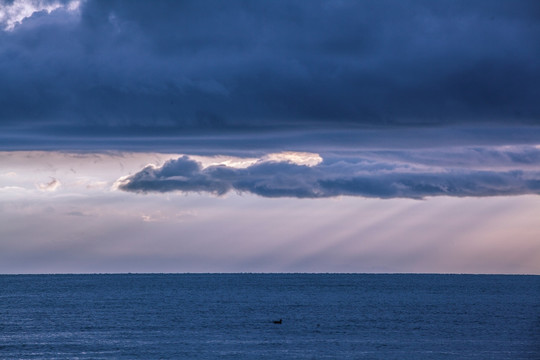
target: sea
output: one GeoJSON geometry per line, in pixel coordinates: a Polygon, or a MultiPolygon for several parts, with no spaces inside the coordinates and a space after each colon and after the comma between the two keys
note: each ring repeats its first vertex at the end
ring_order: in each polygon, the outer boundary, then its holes
{"type": "Polygon", "coordinates": [[[485,275],[371,274],[94,274],[86,275],[0,275],[0,359],[386,359],[540,359],[540,276],[485,275]]]}

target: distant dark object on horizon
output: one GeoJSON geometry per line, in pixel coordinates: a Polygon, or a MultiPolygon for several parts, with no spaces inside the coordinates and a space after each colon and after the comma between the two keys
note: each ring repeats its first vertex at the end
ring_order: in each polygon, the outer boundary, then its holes
{"type": "Polygon", "coordinates": [[[275,324],[282,324],[282,319],[281,319],[277,321],[275,320],[272,322],[275,324]]]}

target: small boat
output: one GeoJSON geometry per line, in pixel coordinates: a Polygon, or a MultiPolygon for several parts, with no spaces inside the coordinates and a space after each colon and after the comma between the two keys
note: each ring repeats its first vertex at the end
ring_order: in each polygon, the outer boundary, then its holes
{"type": "Polygon", "coordinates": [[[273,323],[276,324],[282,324],[282,319],[278,319],[280,320],[274,320],[273,323]]]}

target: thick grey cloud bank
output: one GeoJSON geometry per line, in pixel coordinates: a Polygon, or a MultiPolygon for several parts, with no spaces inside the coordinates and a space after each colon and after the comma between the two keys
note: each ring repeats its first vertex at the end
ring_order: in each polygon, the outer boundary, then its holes
{"type": "MultiPolygon", "coordinates": [[[[540,125],[540,3],[536,1],[445,1],[282,1],[260,2],[228,1],[112,1],[86,0],[76,9],[61,5],[50,11],[39,11],[8,28],[6,17],[0,27],[0,131],[16,142],[38,147],[41,142],[77,137],[79,141],[102,138],[92,147],[107,147],[127,138],[160,137],[195,133],[261,131],[288,129],[356,127],[398,127],[464,124],[540,125]]],[[[69,2],[44,0],[33,3],[62,5],[69,2]]],[[[0,0],[0,6],[6,9],[15,1],[0,0]]]]}
{"type": "Polygon", "coordinates": [[[139,172],[119,181],[119,189],[134,192],[203,192],[219,195],[232,191],[251,193],[266,197],[322,198],[344,195],[383,198],[421,198],[431,196],[481,197],[486,196],[540,194],[540,173],[539,168],[540,150],[532,147],[506,150],[486,149],[467,149],[452,153],[413,154],[405,152],[385,153],[367,153],[365,158],[331,158],[313,166],[300,165],[289,161],[260,161],[245,168],[238,168],[222,165],[203,167],[197,162],[185,156],[168,162],[161,167],[148,166],[139,172]],[[471,156],[468,160],[461,156],[471,156]]]}

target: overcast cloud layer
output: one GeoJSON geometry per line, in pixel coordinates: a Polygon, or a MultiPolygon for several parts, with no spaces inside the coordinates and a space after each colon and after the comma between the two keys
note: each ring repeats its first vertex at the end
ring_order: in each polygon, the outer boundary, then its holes
{"type": "Polygon", "coordinates": [[[540,126],[540,3],[536,1],[288,1],[253,2],[231,1],[43,1],[0,0],[0,132],[11,142],[3,147],[41,148],[48,143],[60,147],[67,137],[93,148],[113,148],[126,139],[198,134],[295,129],[370,127],[381,128],[456,125],[540,126]]]}

